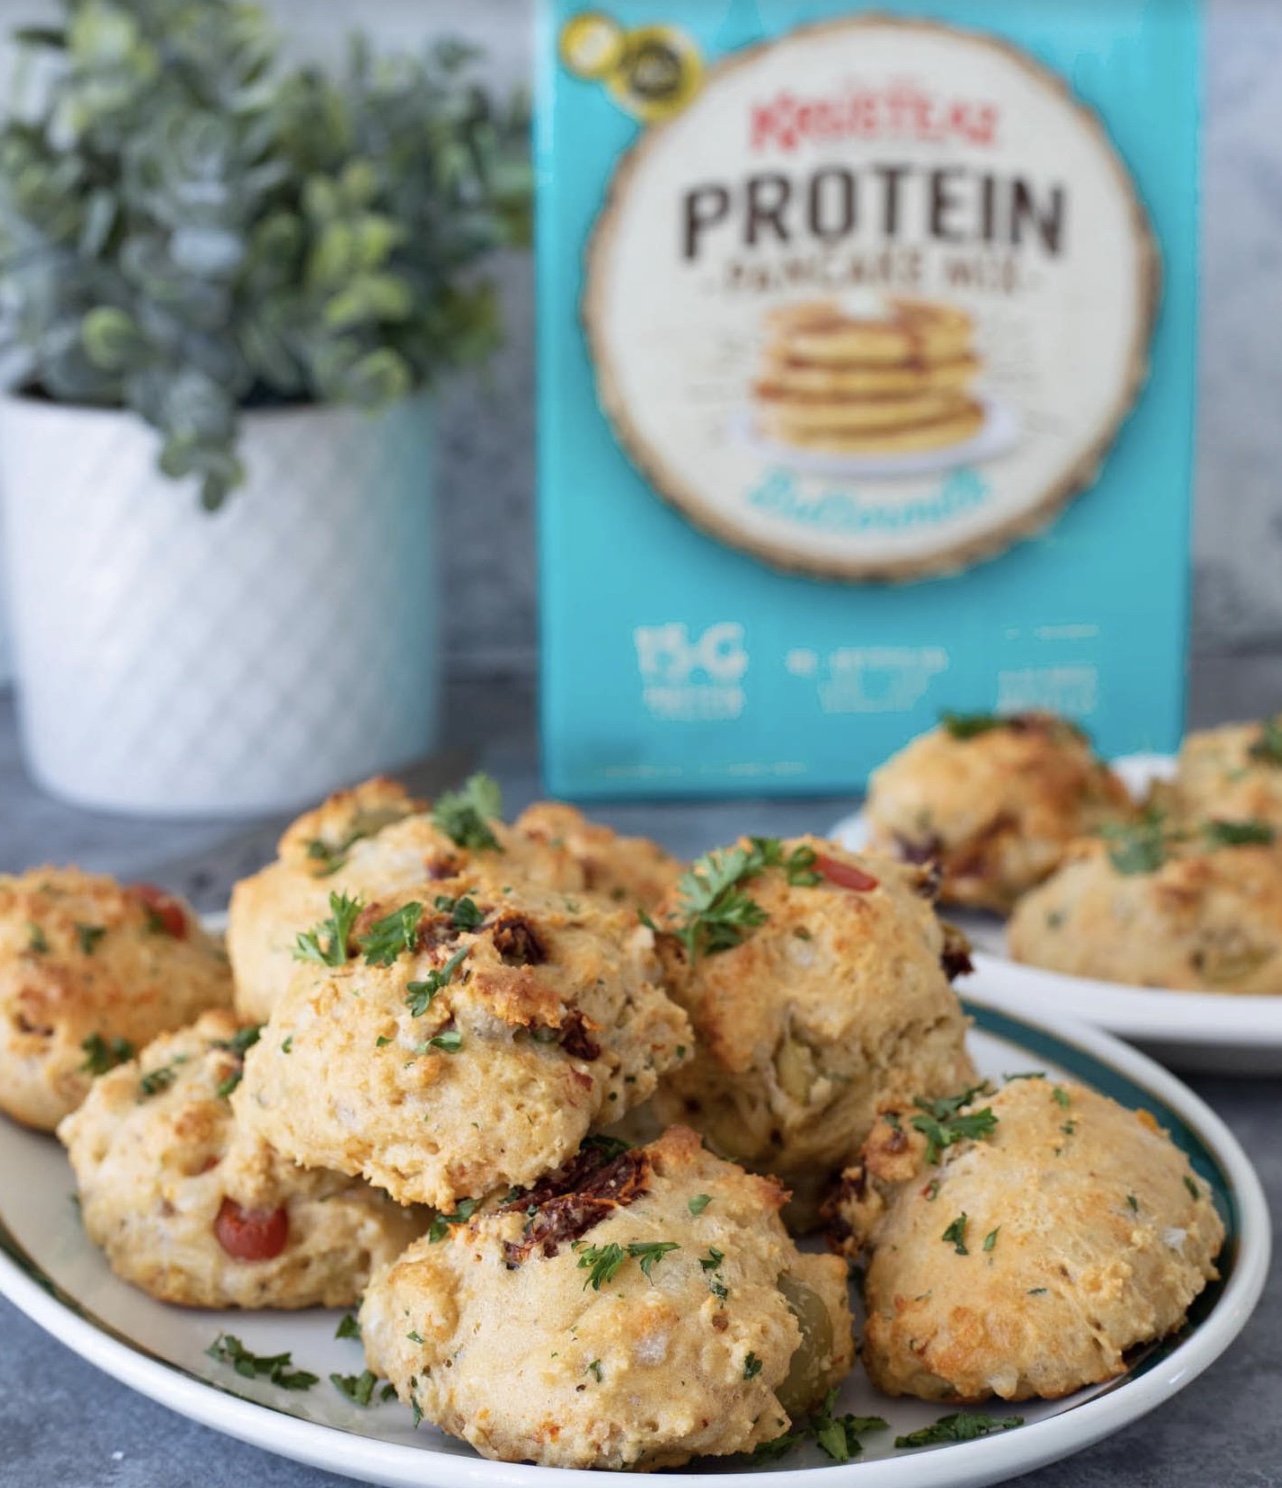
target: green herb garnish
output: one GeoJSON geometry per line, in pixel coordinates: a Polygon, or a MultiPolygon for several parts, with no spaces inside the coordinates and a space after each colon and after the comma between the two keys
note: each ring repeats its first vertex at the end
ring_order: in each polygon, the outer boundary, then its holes
{"type": "Polygon", "coordinates": [[[454,1029],[448,1029],[430,1038],[417,1052],[426,1052],[430,1049],[436,1049],[449,1054],[454,1054],[460,1051],[463,1045],[463,1036],[460,1030],[454,1029]]]}
{"type": "Polygon", "coordinates": [[[613,1279],[628,1258],[627,1253],[622,1246],[616,1243],[610,1243],[604,1246],[584,1247],[579,1257],[578,1268],[589,1270],[589,1275],[584,1284],[584,1291],[589,1285],[596,1291],[613,1279]]]}
{"type": "Polygon", "coordinates": [[[979,1413],[956,1413],[942,1417],[930,1426],[895,1439],[896,1448],[916,1448],[940,1444],[975,1440],[997,1432],[1015,1428],[1024,1425],[1024,1417],[997,1418],[979,1413]]]}
{"type": "Polygon", "coordinates": [[[1053,1100],[1063,1108],[1068,1108],[1070,1104],[1070,1098],[1066,1090],[1059,1086],[1054,1086],[1052,1092],[1053,1100]]]}
{"type": "Polygon", "coordinates": [[[485,916],[472,899],[467,896],[452,898],[448,896],[438,896],[433,903],[437,910],[450,916],[452,926],[457,929],[466,930],[475,930],[483,925],[485,916]]]}
{"type": "Polygon", "coordinates": [[[356,1315],[348,1312],[338,1324],[335,1334],[335,1339],[361,1339],[361,1329],[356,1315]]]}
{"type": "Polygon", "coordinates": [[[962,1115],[960,1111],[988,1087],[985,1081],[953,1097],[930,1100],[919,1097],[914,1100],[914,1105],[922,1114],[913,1117],[911,1125],[927,1140],[926,1160],[930,1164],[937,1164],[944,1150],[963,1140],[977,1140],[987,1137],[995,1130],[998,1119],[990,1107],[962,1115]]]}
{"type": "Polygon", "coordinates": [[[149,1098],[169,1088],[177,1077],[177,1067],[189,1061],[190,1055],[176,1055],[169,1065],[160,1066],[142,1077],[139,1082],[139,1090],[142,1097],[149,1098]]]}
{"type": "Polygon", "coordinates": [[[294,959],[332,967],[342,967],[350,958],[349,944],[353,928],[363,906],[360,899],[351,899],[344,893],[331,893],[329,897],[331,916],[311,930],[299,934],[293,952],[294,959]]]}
{"type": "Polygon", "coordinates": [[[941,725],[952,738],[963,741],[968,740],[1007,726],[1009,720],[998,715],[981,713],[965,714],[945,710],[941,715],[941,725]]]}
{"type": "Polygon", "coordinates": [[[231,1039],[215,1041],[213,1047],[229,1051],[243,1058],[247,1050],[259,1042],[264,1024],[242,1026],[231,1039]]]}
{"type": "Polygon", "coordinates": [[[87,956],[92,956],[99,941],[105,936],[107,932],[105,927],[76,923],[75,931],[79,947],[82,953],[87,956]]]}
{"type": "Polygon", "coordinates": [[[1151,807],[1146,809],[1139,822],[1122,825],[1111,824],[1103,828],[1102,835],[1109,844],[1108,851],[1109,860],[1118,873],[1128,876],[1153,873],[1159,870],[1166,862],[1172,835],[1167,826],[1164,813],[1151,807]]]}
{"type": "Polygon", "coordinates": [[[600,1359],[589,1362],[585,1369],[584,1373],[591,1373],[597,1382],[603,1381],[603,1373],[600,1359]]]}
{"type": "Polygon", "coordinates": [[[970,1254],[964,1240],[968,1222],[968,1215],[963,1211],[957,1218],[952,1221],[940,1237],[943,1241],[953,1243],[956,1255],[963,1256],[970,1254]]]}
{"type": "Polygon", "coordinates": [[[113,1037],[105,1041],[101,1035],[95,1033],[86,1038],[80,1046],[86,1057],[79,1069],[96,1077],[103,1074],[133,1058],[135,1051],[133,1044],[123,1038],[113,1037]]]}
{"type": "Polygon", "coordinates": [[[319,1383],[319,1377],[305,1371],[291,1369],[292,1355],[288,1352],[273,1356],[257,1356],[248,1351],[235,1336],[220,1333],[213,1344],[206,1351],[207,1355],[219,1362],[231,1365],[239,1375],[249,1378],[265,1375],[272,1384],[287,1390],[304,1391],[319,1383]]]}
{"type": "Polygon", "coordinates": [[[424,908],[420,902],[411,901],[372,924],[367,933],[357,938],[357,944],[364,953],[366,965],[389,967],[405,952],[411,953],[416,949],[417,932],[424,908]]]}
{"type": "Polygon", "coordinates": [[[999,1226],[987,1234],[983,1242],[982,1248],[985,1253],[991,1252],[994,1250],[998,1235],[1001,1227],[999,1226]]]}
{"type": "Polygon", "coordinates": [[[690,1213],[695,1216],[702,1213],[712,1201],[712,1196],[705,1194],[699,1194],[690,1199],[687,1206],[690,1213]]]}
{"type": "Polygon", "coordinates": [[[1272,846],[1277,840],[1277,831],[1266,822],[1255,820],[1214,820],[1203,825],[1203,834],[1211,847],[1234,847],[1254,845],[1272,846]]]}
{"type": "Polygon", "coordinates": [[[501,846],[489,823],[501,816],[502,805],[499,787],[487,774],[474,774],[460,791],[441,795],[434,804],[432,818],[434,825],[462,848],[501,851],[501,846]]]}
{"type": "Polygon", "coordinates": [[[698,859],[678,881],[679,909],[685,918],[665,929],[683,943],[691,961],[734,948],[769,917],[745,891],[745,885],[772,867],[782,869],[793,886],[812,886],[820,881],[814,850],[802,845],[785,855],[780,839],[750,838],[750,845],[715,850],[698,859]]]}
{"type": "Polygon", "coordinates": [[[754,1352],[749,1351],[745,1359],[743,1377],[745,1381],[755,1378],[761,1371],[763,1367],[763,1362],[754,1352]]]}
{"type": "Polygon", "coordinates": [[[27,921],[28,943],[27,948],[30,953],[43,955],[49,952],[49,943],[43,929],[33,921],[27,921]]]}
{"type": "Polygon", "coordinates": [[[408,983],[405,1001],[413,1017],[425,1014],[440,991],[450,984],[455,973],[469,953],[469,948],[465,947],[455,953],[442,967],[430,971],[425,979],[408,983]]]}
{"type": "Polygon", "coordinates": [[[1184,1175],[1183,1180],[1185,1186],[1191,1196],[1195,1201],[1201,1198],[1201,1194],[1194,1180],[1187,1175],[1184,1175]]]}
{"type": "Polygon", "coordinates": [[[628,1256],[639,1259],[642,1272],[648,1279],[652,1279],[653,1266],[667,1254],[681,1247],[677,1242],[646,1242],[644,1243],[632,1243],[627,1246],[628,1256]]]}
{"type": "Polygon", "coordinates": [[[429,1243],[439,1243],[445,1239],[451,1227],[463,1224],[470,1220],[478,1208],[480,1201],[476,1199],[466,1199],[459,1202],[454,1212],[449,1214],[437,1214],[434,1218],[428,1232],[429,1243]]]}
{"type": "Polygon", "coordinates": [[[1260,736],[1248,749],[1249,758],[1269,765],[1282,766],[1282,715],[1262,723],[1260,736]]]}
{"type": "Polygon", "coordinates": [[[835,1388],[830,1390],[820,1410],[798,1423],[798,1428],[757,1446],[752,1455],[759,1460],[772,1460],[782,1456],[811,1437],[833,1461],[840,1463],[848,1462],[863,1451],[861,1436],[869,1432],[888,1429],[888,1423],[882,1417],[847,1414],[837,1418],[832,1414],[838,1392],[835,1388]]]}
{"type": "Polygon", "coordinates": [[[356,1405],[364,1408],[370,1405],[374,1390],[378,1382],[377,1377],[368,1368],[360,1375],[345,1376],[332,1372],[329,1377],[332,1384],[344,1395],[356,1405]]]}

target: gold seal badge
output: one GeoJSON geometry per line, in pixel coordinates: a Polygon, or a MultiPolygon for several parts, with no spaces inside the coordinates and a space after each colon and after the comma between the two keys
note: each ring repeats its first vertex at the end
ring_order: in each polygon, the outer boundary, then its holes
{"type": "Polygon", "coordinates": [[[612,18],[600,12],[588,11],[579,14],[568,20],[562,30],[559,41],[559,51],[562,63],[572,74],[586,81],[603,81],[613,75],[624,58],[626,42],[624,29],[612,18]]]}
{"type": "Polygon", "coordinates": [[[650,25],[627,32],[622,60],[605,85],[617,104],[642,122],[652,124],[670,119],[683,110],[701,90],[704,74],[704,64],[699,48],[692,38],[679,28],[665,25],[650,25]]]}

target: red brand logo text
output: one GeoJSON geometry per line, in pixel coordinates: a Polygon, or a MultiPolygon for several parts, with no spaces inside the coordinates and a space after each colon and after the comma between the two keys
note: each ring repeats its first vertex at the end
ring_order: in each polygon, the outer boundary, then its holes
{"type": "Polygon", "coordinates": [[[996,144],[1000,111],[996,104],[970,99],[941,97],[905,80],[880,88],[851,84],[830,96],[805,98],[785,89],[768,102],[752,106],[750,114],[751,149],[761,153],[773,148],[790,154],[809,144],[847,140],[912,140],[937,143],[953,140],[979,146],[996,144]]]}

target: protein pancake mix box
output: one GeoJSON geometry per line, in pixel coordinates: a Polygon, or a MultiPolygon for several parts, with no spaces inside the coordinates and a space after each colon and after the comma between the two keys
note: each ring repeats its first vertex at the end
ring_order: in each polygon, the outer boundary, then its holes
{"type": "Polygon", "coordinates": [[[1193,426],[1201,16],[1198,0],[882,0],[874,9],[828,0],[545,0],[540,21],[539,191],[540,503],[545,773],[552,790],[577,797],[847,790],[941,712],[1053,708],[1082,721],[1107,753],[1173,748],[1182,729],[1193,426]]]}

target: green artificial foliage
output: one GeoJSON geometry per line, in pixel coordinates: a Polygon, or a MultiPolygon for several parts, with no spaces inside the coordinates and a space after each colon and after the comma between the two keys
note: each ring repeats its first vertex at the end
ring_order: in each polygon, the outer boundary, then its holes
{"type": "Polygon", "coordinates": [[[260,6],[228,0],[64,0],[64,26],[17,33],[41,101],[0,125],[0,346],[8,379],[25,392],[64,403],[133,409],[161,434],[160,468],[171,478],[196,477],[205,507],[216,509],[244,477],[237,452],[239,416],[247,408],[303,403],[345,403],[376,410],[434,383],[443,371],[483,359],[499,338],[494,292],[475,266],[492,249],[529,242],[530,182],[524,102],[496,106],[469,76],[474,53],[455,43],[437,45],[427,58],[375,59],[358,39],[341,76],[281,65],[275,34],[260,6]]]}

